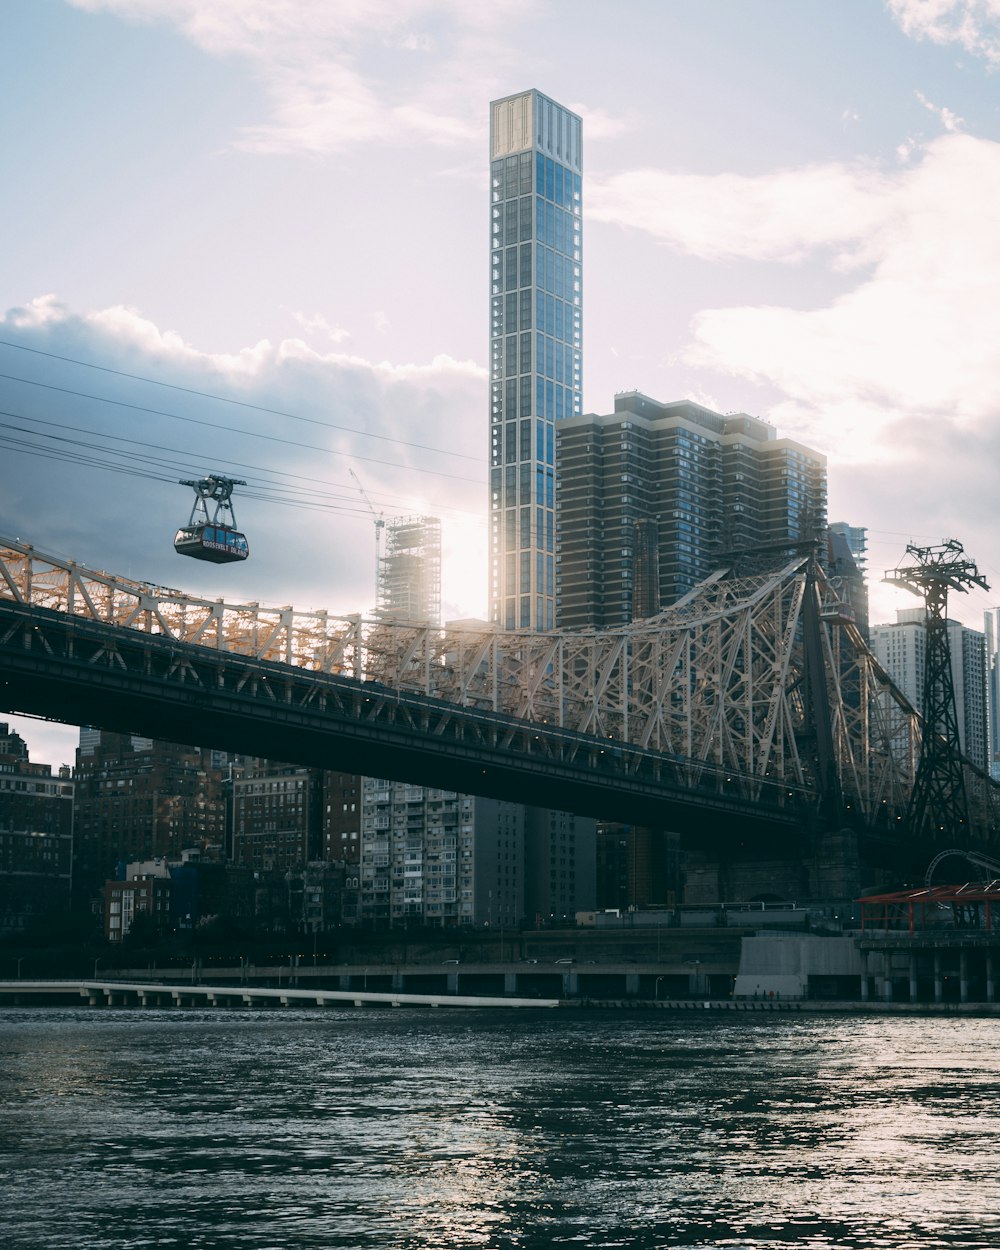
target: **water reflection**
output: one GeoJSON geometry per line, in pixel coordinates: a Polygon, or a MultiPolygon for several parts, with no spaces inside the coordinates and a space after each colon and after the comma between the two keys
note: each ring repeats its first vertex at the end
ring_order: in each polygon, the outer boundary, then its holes
{"type": "Polygon", "coordinates": [[[1000,1245],[1000,1083],[993,1023],[973,1020],[714,1019],[542,1013],[535,1015],[350,1012],[327,1014],[9,1011],[0,1016],[0,1197],[4,1205],[3,1250],[160,1246],[284,1248],[289,1247],[486,1247],[741,1247],[745,1250],[949,1247],[982,1250],[1000,1245]]]}

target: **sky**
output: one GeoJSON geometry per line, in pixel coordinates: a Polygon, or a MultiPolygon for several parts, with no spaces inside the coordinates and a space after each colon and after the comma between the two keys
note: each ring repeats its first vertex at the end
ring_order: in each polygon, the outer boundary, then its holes
{"type": "MultiPolygon", "coordinates": [[[[584,117],[584,410],[607,413],[622,390],[757,415],[829,457],[829,518],[868,527],[874,620],[917,601],[878,580],[915,544],[958,538],[995,590],[952,597],[951,614],[976,627],[1000,598],[995,512],[1000,482],[1000,0],[512,0],[482,7],[463,0],[5,0],[1,6],[0,223],[0,534],[98,568],[206,596],[353,613],[374,603],[375,518],[431,513],[443,519],[445,616],[486,613],[488,101],[533,86],[584,117]],[[214,471],[247,480],[234,502],[253,554],[242,566],[205,566],[173,554],[173,531],[189,517],[192,494],[177,481],[214,471]]],[[[76,731],[8,715],[39,763],[72,762],[76,731]]]]}

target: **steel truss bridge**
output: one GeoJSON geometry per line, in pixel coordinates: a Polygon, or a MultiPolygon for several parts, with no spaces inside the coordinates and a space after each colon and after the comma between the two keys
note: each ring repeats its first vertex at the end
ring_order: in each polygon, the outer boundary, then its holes
{"type": "MultiPolygon", "coordinates": [[[[208,600],[41,554],[28,544],[0,538],[0,709],[109,729],[678,830],[784,836],[846,825],[901,838],[920,745],[920,717],[872,656],[843,606],[839,590],[807,555],[790,560],[774,572],[738,577],[715,574],[662,614],[610,632],[505,633],[485,624],[442,628],[393,620],[208,600]]],[[[972,813],[971,840],[986,846],[996,830],[994,788],[984,773],[965,763],[972,813]]],[[[954,832],[928,830],[921,835],[951,846],[954,832]]]]}

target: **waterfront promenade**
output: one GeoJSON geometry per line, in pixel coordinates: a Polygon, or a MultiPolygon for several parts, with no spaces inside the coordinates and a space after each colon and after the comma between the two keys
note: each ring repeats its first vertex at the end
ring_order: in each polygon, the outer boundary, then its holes
{"type": "Polygon", "coordinates": [[[682,1013],[835,1014],[1000,1016],[1000,1003],[944,1003],[806,999],[704,998],[553,998],[447,993],[419,993],[227,985],[85,979],[49,980],[0,980],[0,1007],[87,1006],[97,1008],[204,1010],[209,1009],[252,1010],[262,1009],[373,1008],[530,1009],[600,1009],[626,1012],[649,1011],[682,1013]]]}

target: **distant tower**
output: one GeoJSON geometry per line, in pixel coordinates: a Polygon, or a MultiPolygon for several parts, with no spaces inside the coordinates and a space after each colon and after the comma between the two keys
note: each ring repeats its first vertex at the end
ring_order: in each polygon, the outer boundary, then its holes
{"type": "Polygon", "coordinates": [[[555,626],[555,522],[556,506],[555,425],[582,410],[581,118],[533,90],[491,102],[490,463],[489,601],[491,619],[505,629],[549,630],[555,626]]]}
{"type": "Polygon", "coordinates": [[[989,740],[988,749],[989,769],[992,777],[996,780],[1000,780],[1000,608],[995,607],[988,610],[984,615],[986,646],[986,671],[988,686],[988,728],[989,740]]]}
{"type": "Polygon", "coordinates": [[[841,588],[846,602],[854,613],[855,622],[866,643],[869,638],[869,610],[866,577],[867,528],[851,526],[843,522],[834,522],[829,525],[827,535],[827,572],[841,588]]]}

